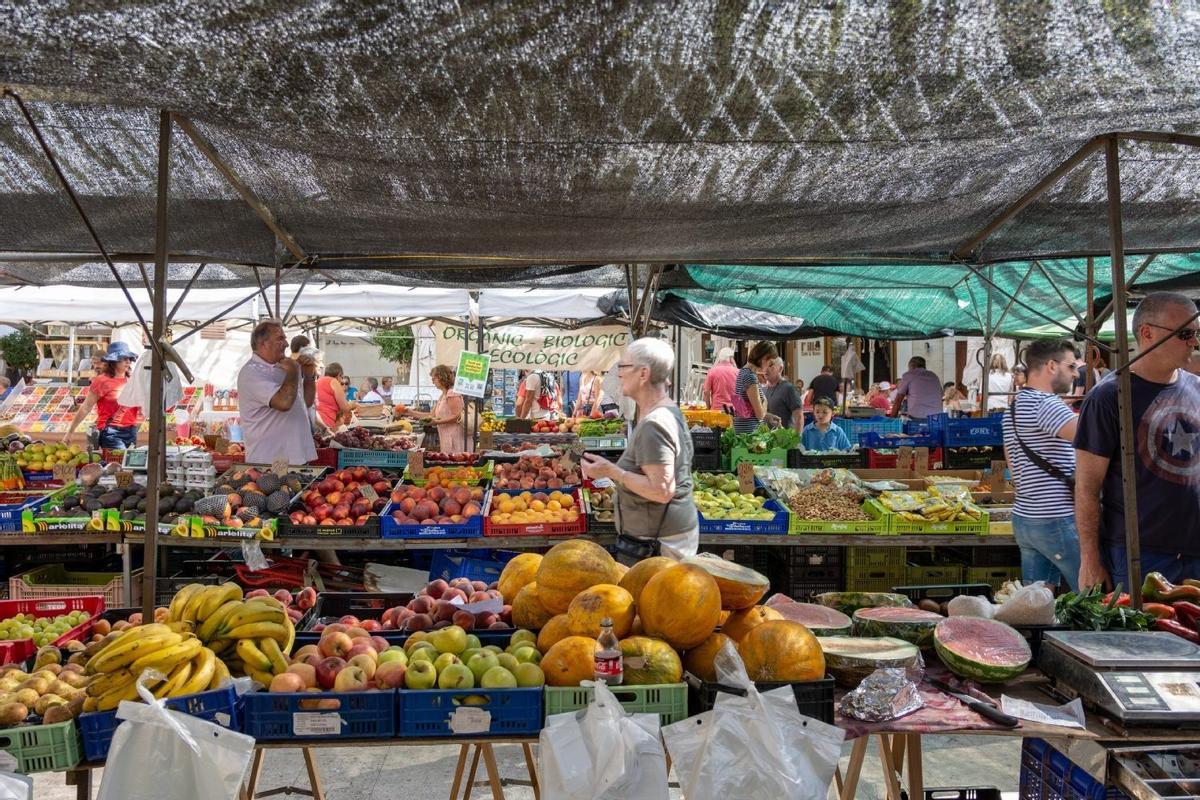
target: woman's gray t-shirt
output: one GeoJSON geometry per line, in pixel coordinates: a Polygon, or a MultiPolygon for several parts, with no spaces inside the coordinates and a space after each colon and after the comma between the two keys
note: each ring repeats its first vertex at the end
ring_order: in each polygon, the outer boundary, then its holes
{"type": "Polygon", "coordinates": [[[685,419],[678,407],[671,405],[656,407],[636,426],[624,452],[616,464],[624,470],[644,475],[641,465],[668,465],[674,470],[675,490],[673,498],[666,504],[650,501],[627,489],[619,489],[616,498],[616,512],[618,531],[639,538],[666,538],[698,532],[698,517],[693,498],[692,466],[693,450],[685,419]]]}

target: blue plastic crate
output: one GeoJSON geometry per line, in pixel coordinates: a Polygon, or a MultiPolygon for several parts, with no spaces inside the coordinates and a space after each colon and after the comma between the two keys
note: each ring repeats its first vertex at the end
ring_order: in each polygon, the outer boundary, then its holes
{"type": "Polygon", "coordinates": [[[473,581],[478,580],[490,584],[498,579],[505,566],[519,552],[487,549],[475,550],[459,550],[447,549],[434,551],[429,573],[429,581],[440,579],[448,581],[454,578],[464,577],[473,581]]]}
{"type": "MultiPolygon", "coordinates": [[[[461,524],[440,524],[426,525],[397,523],[392,516],[393,504],[389,503],[380,513],[381,539],[454,539],[481,538],[483,534],[483,514],[478,515],[461,524]]],[[[485,498],[481,508],[486,509],[488,497],[485,493],[485,498]]]]}
{"type": "Polygon", "coordinates": [[[902,447],[915,447],[938,448],[942,446],[941,438],[931,433],[915,434],[904,434],[884,435],[874,432],[863,433],[859,438],[860,446],[869,449],[896,449],[902,447]]]}
{"type": "Polygon", "coordinates": [[[934,436],[941,440],[948,414],[940,413],[924,418],[909,419],[904,422],[903,432],[910,435],[923,434],[934,436]]]}
{"type": "Polygon", "coordinates": [[[259,740],[279,740],[389,738],[396,736],[396,690],[372,690],[360,692],[280,693],[260,692],[243,695],[243,727],[245,733],[259,740]],[[319,708],[317,704],[332,700],[338,701],[338,708],[319,708]]]}
{"type": "Polygon", "coordinates": [[[21,503],[6,505],[0,505],[0,532],[20,532],[22,528],[22,512],[28,510],[35,513],[46,503],[50,496],[49,494],[32,496],[21,503]]]}
{"type": "Polygon", "coordinates": [[[408,463],[408,451],[383,451],[346,448],[338,450],[338,470],[343,469],[349,466],[361,466],[386,468],[405,468],[408,463]]]}
{"type": "Polygon", "coordinates": [[[407,738],[450,737],[457,735],[490,736],[536,735],[541,731],[543,716],[543,691],[540,686],[535,688],[439,690],[399,690],[398,706],[399,736],[407,738]],[[455,732],[455,727],[473,720],[478,721],[482,716],[481,711],[489,714],[480,725],[486,724],[486,729],[474,728],[455,732]],[[478,704],[466,704],[462,701],[467,697],[478,698],[478,704]]]}
{"type": "Polygon", "coordinates": [[[835,423],[845,432],[851,443],[859,442],[862,434],[869,433],[878,433],[882,434],[891,433],[898,434],[904,432],[902,420],[898,418],[878,417],[862,418],[840,417],[835,418],[835,423]]]}
{"type": "Polygon", "coordinates": [[[710,520],[698,512],[700,533],[721,534],[776,534],[787,535],[789,526],[789,511],[778,500],[768,499],[763,507],[775,512],[775,517],[771,520],[754,520],[750,521],[719,519],[710,520]]]}
{"type": "Polygon", "coordinates": [[[1047,753],[1043,767],[1043,787],[1048,798],[1065,798],[1067,794],[1067,786],[1072,765],[1071,760],[1065,755],[1051,747],[1047,753]]]}
{"type": "MultiPolygon", "coordinates": [[[[165,702],[167,708],[198,717],[236,731],[241,731],[240,701],[231,683],[222,688],[169,699],[165,702]]],[[[82,734],[85,758],[88,762],[102,761],[106,758],[116,730],[120,723],[116,710],[81,714],[77,720],[82,734]]]]}
{"type": "Polygon", "coordinates": [[[943,439],[947,447],[967,447],[998,446],[1003,445],[1003,414],[994,414],[988,417],[976,418],[967,417],[946,419],[943,439]]]}

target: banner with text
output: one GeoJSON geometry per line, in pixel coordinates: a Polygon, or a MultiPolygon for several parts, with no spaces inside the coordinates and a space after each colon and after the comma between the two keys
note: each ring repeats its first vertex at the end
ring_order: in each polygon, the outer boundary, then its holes
{"type": "MultiPolygon", "coordinates": [[[[619,360],[622,350],[629,341],[628,329],[616,325],[584,328],[572,331],[543,328],[509,326],[485,331],[485,353],[490,356],[490,368],[495,369],[519,369],[553,371],[607,371],[619,360]]],[[[461,351],[467,349],[463,327],[434,323],[432,327],[436,338],[437,364],[458,364],[461,351]]],[[[476,348],[476,335],[473,330],[470,350],[476,348]]]]}

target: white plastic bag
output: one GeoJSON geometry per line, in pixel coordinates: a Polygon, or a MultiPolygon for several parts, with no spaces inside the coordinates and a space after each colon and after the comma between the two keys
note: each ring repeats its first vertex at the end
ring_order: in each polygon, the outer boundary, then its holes
{"type": "Polygon", "coordinates": [[[595,684],[593,700],[585,710],[549,716],[540,737],[539,758],[539,777],[542,797],[548,800],[664,800],[669,798],[665,754],[660,736],[660,721],[657,714],[627,714],[607,686],[601,682],[595,684]]]}
{"type": "Polygon", "coordinates": [[[800,714],[791,685],[760,694],[751,682],[735,649],[727,643],[714,659],[719,683],[748,690],[746,698],[723,692],[718,694],[713,710],[663,728],[663,734],[677,774],[683,795],[690,800],[730,800],[734,798],[771,798],[775,800],[825,800],[836,769],[845,733],[839,728],[800,714]]]}
{"type": "Polygon", "coordinates": [[[163,701],[156,700],[142,682],[149,671],[139,680],[138,691],[144,703],[121,701],[117,717],[123,720],[115,732],[96,800],[164,800],[237,800],[254,749],[255,739],[202,719],[166,709],[163,701]]]}
{"type": "MultiPolygon", "coordinates": [[[[148,408],[150,401],[150,389],[152,373],[152,349],[146,349],[140,355],[130,370],[128,378],[117,398],[119,404],[126,407],[148,408]]],[[[170,408],[182,401],[184,380],[179,367],[173,363],[166,363],[163,372],[163,401],[165,410],[170,408]]]]}
{"type": "Polygon", "coordinates": [[[1053,590],[1041,581],[1018,587],[1009,594],[1006,600],[995,609],[994,619],[1010,625],[1053,625],[1055,621],[1055,599],[1053,590]]]}
{"type": "Polygon", "coordinates": [[[33,800],[33,779],[25,775],[0,771],[0,800],[33,800]]]}

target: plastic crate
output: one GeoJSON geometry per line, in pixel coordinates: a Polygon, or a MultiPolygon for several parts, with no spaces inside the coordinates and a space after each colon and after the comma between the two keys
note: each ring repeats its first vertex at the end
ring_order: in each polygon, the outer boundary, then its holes
{"type": "Polygon", "coordinates": [[[1001,567],[994,566],[984,567],[968,566],[965,571],[965,580],[969,583],[978,583],[990,585],[994,591],[998,591],[1006,581],[1021,580],[1021,567],[1019,566],[1001,567]]]}
{"type": "Polygon", "coordinates": [[[0,641],[0,665],[21,664],[36,652],[32,639],[0,641]]]}
{"type": "Polygon", "coordinates": [[[310,632],[315,624],[334,622],[346,615],[353,615],[361,620],[370,619],[379,621],[386,610],[393,607],[406,605],[415,596],[408,592],[320,592],[314,606],[305,615],[297,626],[297,635],[302,632],[310,632]]]}
{"type": "Polygon", "coordinates": [[[907,574],[907,567],[847,567],[845,573],[845,591],[884,592],[891,592],[893,588],[906,582],[907,574]]]}
{"type": "MultiPolygon", "coordinates": [[[[899,462],[899,452],[890,450],[866,450],[866,468],[871,469],[897,469],[899,462]]],[[[931,448],[929,452],[929,463],[932,469],[943,462],[943,448],[931,448]]]]}
{"type": "MultiPolygon", "coordinates": [[[[834,705],[835,683],[831,676],[819,680],[799,682],[754,682],[758,691],[763,692],[789,685],[793,687],[798,708],[801,714],[830,724],[834,723],[835,710],[834,705]]],[[[712,709],[720,691],[716,684],[702,681],[689,673],[685,673],[685,678],[692,689],[690,696],[690,711],[692,716],[712,709]]]]}
{"type": "Polygon", "coordinates": [[[307,463],[310,466],[324,467],[332,469],[340,469],[338,461],[339,452],[339,448],[325,447],[327,448],[316,448],[317,458],[307,463]]]}
{"type": "Polygon", "coordinates": [[[806,567],[832,566],[840,568],[843,564],[844,548],[840,546],[815,546],[811,547],[787,547],[787,560],[790,566],[795,567],[799,566],[806,567]]]}
{"type": "Polygon", "coordinates": [[[396,732],[396,690],[372,690],[360,692],[308,692],[286,693],[254,692],[242,696],[242,731],[256,739],[267,741],[283,740],[393,738],[396,732]]]}
{"type": "MultiPolygon", "coordinates": [[[[660,718],[660,724],[664,726],[682,720],[688,716],[688,684],[682,683],[655,685],[619,685],[608,687],[627,713],[657,713],[660,718]]],[[[589,686],[567,687],[548,687],[544,688],[545,716],[570,712],[585,708],[592,702],[594,688],[589,686]]]]}
{"type": "Polygon", "coordinates": [[[799,469],[845,468],[850,469],[866,466],[866,452],[861,450],[842,453],[814,454],[809,454],[799,449],[787,450],[787,468],[799,469]]]}
{"type": "Polygon", "coordinates": [[[448,581],[454,578],[467,578],[473,581],[478,580],[490,584],[497,581],[506,564],[519,553],[512,551],[483,549],[462,551],[448,550],[435,551],[429,571],[429,580],[442,579],[448,581]]]}
{"type": "Polygon", "coordinates": [[[924,447],[932,449],[940,448],[943,442],[935,435],[930,433],[916,434],[890,434],[886,435],[875,432],[868,432],[861,435],[859,442],[861,447],[869,449],[897,449],[901,447],[924,447]]]}
{"type": "MultiPolygon", "coordinates": [[[[478,471],[478,478],[461,482],[468,486],[477,486],[486,485],[494,476],[494,462],[489,460],[480,467],[475,467],[478,471]]],[[[413,478],[406,467],[401,477],[401,483],[416,486],[424,486],[428,481],[423,478],[413,478]]],[[[451,469],[461,467],[469,467],[473,465],[457,463],[458,464],[425,464],[426,470],[440,465],[442,469],[451,469]]]]}
{"type": "Polygon", "coordinates": [[[889,527],[886,520],[877,518],[866,520],[844,521],[826,521],[801,519],[793,513],[789,515],[788,533],[792,535],[841,534],[888,535],[889,527]]]}
{"type": "Polygon", "coordinates": [[[390,451],[344,448],[338,450],[337,465],[339,470],[349,466],[361,466],[387,468],[405,468],[408,463],[409,451],[390,451]]]}
{"type": "Polygon", "coordinates": [[[541,732],[543,719],[543,688],[484,689],[477,687],[463,690],[398,690],[398,735],[403,738],[470,736],[534,736],[541,732]],[[462,702],[467,698],[474,698],[470,704],[462,702]]]}
{"type": "Polygon", "coordinates": [[[694,454],[718,452],[720,448],[720,443],[721,431],[696,431],[694,430],[690,432],[694,454]]]}
{"type": "Polygon", "coordinates": [[[861,443],[861,436],[868,433],[883,434],[899,434],[904,432],[904,422],[898,418],[878,417],[856,418],[838,416],[834,422],[845,432],[851,443],[861,443]]]}
{"type": "Polygon", "coordinates": [[[816,566],[808,566],[788,565],[786,583],[780,587],[777,580],[772,580],[772,585],[793,599],[797,600],[826,592],[841,591],[844,585],[843,568],[840,563],[831,563],[826,565],[816,566]]]}
{"type": "Polygon", "coordinates": [[[287,515],[281,515],[277,521],[277,537],[282,538],[293,537],[302,538],[328,538],[332,540],[339,538],[374,539],[381,539],[381,519],[379,515],[370,515],[363,525],[342,526],[338,525],[300,525],[292,523],[287,515]]]}
{"type": "Polygon", "coordinates": [[[770,535],[785,535],[789,532],[790,514],[784,505],[775,499],[767,499],[762,508],[776,512],[773,520],[746,520],[708,519],[698,511],[700,534],[747,534],[770,535]]]}
{"type": "MultiPolygon", "coordinates": [[[[47,565],[9,578],[9,597],[13,600],[69,597],[102,596],[106,605],[119,606],[124,604],[124,579],[122,573],[68,572],[62,565],[47,565]]],[[[142,569],[131,572],[132,603],[140,602],[142,569]]]]}
{"type": "Polygon", "coordinates": [[[990,601],[993,596],[992,589],[988,584],[980,583],[954,583],[947,584],[905,585],[893,587],[895,593],[902,594],[907,597],[915,604],[924,599],[929,599],[939,602],[943,602],[960,595],[968,595],[985,597],[990,601]]]}
{"type": "Polygon", "coordinates": [[[743,462],[748,462],[756,466],[766,466],[787,467],[788,451],[783,449],[776,448],[764,453],[752,453],[741,447],[733,447],[729,455],[731,469],[736,469],[737,465],[743,462]]]}
{"type": "MultiPolygon", "coordinates": [[[[8,619],[18,614],[32,615],[36,618],[57,616],[77,611],[87,612],[89,617],[86,621],[69,630],[53,641],[54,645],[64,645],[69,641],[83,641],[91,631],[95,620],[106,608],[105,597],[93,595],[0,600],[0,619],[8,619]]],[[[32,646],[32,640],[20,640],[27,642],[32,646]]]]}
{"type": "Polygon", "coordinates": [[[485,494],[482,506],[483,512],[459,524],[437,524],[425,525],[408,523],[404,524],[399,523],[391,516],[396,507],[391,501],[380,513],[380,531],[382,539],[461,539],[482,537],[484,532],[484,520],[490,501],[490,491],[485,494]]]}
{"type": "Polygon", "coordinates": [[[943,435],[943,443],[949,447],[980,446],[1003,446],[1003,423],[1004,413],[979,418],[966,417],[945,419],[943,435]]]}
{"type": "MultiPolygon", "coordinates": [[[[238,696],[231,683],[222,688],[166,699],[165,704],[167,708],[206,720],[235,731],[241,731],[238,696]]],[[[84,755],[89,762],[102,761],[106,758],[117,728],[121,722],[117,717],[117,710],[81,714],[77,719],[82,737],[84,755]]]]}
{"type": "Polygon", "coordinates": [[[888,546],[854,546],[845,548],[844,562],[848,568],[893,568],[906,571],[906,555],[904,547],[888,546]]]}
{"type": "Polygon", "coordinates": [[[36,513],[47,501],[50,495],[46,493],[39,493],[5,492],[0,498],[0,532],[20,532],[22,528],[22,512],[26,510],[36,513]]]}
{"type": "Polygon", "coordinates": [[[989,546],[978,546],[969,548],[969,554],[962,560],[966,563],[976,567],[995,566],[1007,567],[1020,562],[1020,549],[1015,545],[1006,545],[1000,546],[993,545],[989,546]]]}
{"type": "Polygon", "coordinates": [[[948,447],[944,449],[942,459],[943,467],[948,470],[990,469],[994,460],[1002,460],[1004,456],[1004,447],[988,446],[972,446],[970,447],[948,447]]]}
{"type": "Polygon", "coordinates": [[[1002,800],[1002,792],[996,787],[955,787],[953,788],[930,788],[924,790],[924,800],[1002,800]]]}
{"type": "Polygon", "coordinates": [[[698,452],[693,455],[692,467],[694,471],[705,472],[714,472],[722,470],[722,455],[718,452],[698,452]]]}
{"type": "Polygon", "coordinates": [[[579,489],[572,489],[571,493],[574,498],[574,507],[580,512],[575,522],[511,524],[498,524],[491,521],[492,506],[497,496],[507,494],[514,495],[522,493],[517,490],[496,490],[488,496],[484,512],[483,535],[489,537],[544,536],[569,536],[587,533],[587,516],[584,512],[582,495],[579,489]]]}
{"type": "Polygon", "coordinates": [[[990,532],[988,511],[983,511],[979,520],[966,520],[917,522],[905,519],[885,508],[875,500],[869,499],[864,505],[864,510],[870,515],[887,521],[889,534],[895,535],[912,534],[945,534],[986,536],[990,532]]]}
{"type": "Polygon", "coordinates": [[[16,758],[18,772],[26,774],[50,771],[60,771],[70,769],[80,763],[82,750],[79,732],[73,719],[50,725],[32,723],[0,731],[0,747],[16,758]]]}

